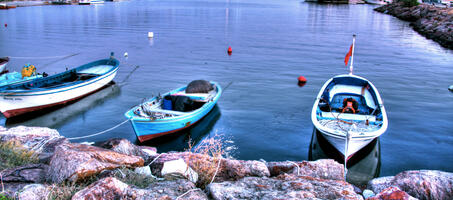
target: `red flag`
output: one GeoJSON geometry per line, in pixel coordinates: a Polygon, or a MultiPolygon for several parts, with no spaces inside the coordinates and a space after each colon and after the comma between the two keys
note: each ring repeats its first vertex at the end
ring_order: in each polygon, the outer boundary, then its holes
{"type": "Polygon", "coordinates": [[[345,57],[344,63],[345,61],[345,65],[346,67],[349,61],[350,56],[351,58],[352,53],[353,45],[351,45],[349,50],[345,57]]]}

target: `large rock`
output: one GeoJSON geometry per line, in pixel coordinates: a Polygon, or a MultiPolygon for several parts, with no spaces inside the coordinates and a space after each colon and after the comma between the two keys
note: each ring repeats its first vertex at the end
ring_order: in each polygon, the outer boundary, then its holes
{"type": "MultiPolygon", "coordinates": [[[[221,159],[219,169],[215,179],[216,181],[231,180],[236,180],[248,176],[256,176],[260,177],[265,176],[270,176],[269,171],[265,163],[257,161],[229,160],[231,159],[221,159]]],[[[182,159],[194,170],[199,174],[204,172],[199,170],[200,166],[208,166],[214,170],[218,165],[218,159],[209,156],[187,152],[179,152],[175,153],[168,153],[160,154],[158,158],[150,165],[152,172],[161,177],[161,171],[165,162],[175,160],[182,159]]]]}
{"type": "Polygon", "coordinates": [[[367,200],[416,200],[416,199],[405,192],[401,190],[397,187],[391,187],[384,189],[382,192],[375,196],[370,198],[367,198],[367,200]]]}
{"type": "Polygon", "coordinates": [[[43,164],[29,164],[27,165],[1,171],[2,179],[3,182],[12,182],[31,183],[41,183],[45,181],[45,177],[47,170],[48,166],[43,164]]]}
{"type": "Polygon", "coordinates": [[[56,183],[60,183],[66,180],[75,181],[86,178],[99,173],[104,170],[112,169],[122,167],[143,167],[144,161],[141,157],[135,156],[130,156],[102,148],[80,144],[70,144],[58,145],[50,162],[50,167],[48,171],[48,180],[56,183]]]}
{"type": "Polygon", "coordinates": [[[40,184],[31,184],[24,187],[20,190],[16,196],[17,196],[17,199],[22,200],[47,200],[51,189],[50,187],[40,184]]]}
{"type": "Polygon", "coordinates": [[[110,139],[104,142],[97,144],[96,145],[106,149],[109,149],[114,151],[120,153],[133,156],[137,156],[142,157],[145,161],[145,163],[149,163],[156,155],[157,157],[157,149],[153,147],[149,147],[143,146],[143,147],[132,144],[129,140],[120,138],[113,138],[115,139],[110,139]]]}
{"type": "Polygon", "coordinates": [[[367,188],[371,190],[375,193],[379,193],[385,189],[395,185],[393,183],[394,176],[387,176],[385,177],[381,177],[370,180],[367,185],[367,188]]]}
{"type": "Polygon", "coordinates": [[[283,173],[287,173],[297,175],[314,177],[315,178],[329,179],[338,180],[344,180],[344,170],[343,165],[339,163],[332,159],[319,159],[321,160],[313,161],[291,162],[290,161],[280,162],[268,162],[267,166],[270,172],[271,176],[276,176],[283,173]]]}
{"type": "MultiPolygon", "coordinates": [[[[14,199],[17,197],[17,193],[22,190],[25,186],[29,185],[30,183],[12,182],[4,182],[2,185],[0,182],[0,189],[0,193],[4,195],[12,199],[14,199]],[[1,191],[1,189],[4,189],[4,191],[1,191]],[[1,192],[5,192],[3,193],[2,193],[1,192]]],[[[0,198],[1,200],[1,195],[0,198]]]]}
{"type": "Polygon", "coordinates": [[[208,185],[207,190],[215,200],[232,199],[273,199],[312,199],[316,198],[323,199],[356,199],[358,200],[363,199],[362,196],[355,193],[353,187],[348,183],[343,181],[322,179],[305,176],[298,176],[291,174],[282,174],[274,178],[262,177],[246,177],[236,181],[228,181],[220,183],[213,183],[208,185]]]}
{"type": "Polygon", "coordinates": [[[92,184],[86,188],[76,193],[72,198],[72,200],[105,199],[141,199],[145,200],[158,199],[175,199],[181,197],[178,199],[207,199],[207,196],[200,190],[195,187],[193,183],[183,179],[181,179],[174,181],[167,181],[157,182],[144,189],[139,189],[122,182],[115,178],[108,177],[100,180],[92,184]]]}
{"type": "Polygon", "coordinates": [[[31,127],[19,126],[14,128],[6,129],[4,128],[0,129],[0,142],[17,142],[27,149],[33,151],[37,153],[39,159],[43,162],[48,162],[49,158],[52,156],[56,146],[66,143],[69,143],[69,141],[60,135],[55,129],[51,129],[42,127],[31,127]]]}
{"type": "Polygon", "coordinates": [[[183,177],[189,180],[194,183],[196,183],[198,179],[198,174],[183,161],[185,160],[179,159],[178,160],[168,161],[164,163],[161,173],[164,177],[168,176],[175,177],[173,176],[179,177],[183,177]]]}
{"type": "Polygon", "coordinates": [[[453,199],[453,173],[444,172],[435,170],[418,170],[416,171],[408,171],[402,172],[396,175],[393,181],[393,183],[404,191],[413,196],[420,199],[453,199]]]}
{"type": "Polygon", "coordinates": [[[393,177],[388,177],[375,179],[371,180],[368,184],[368,188],[372,190],[376,193],[380,193],[384,189],[393,186],[397,187],[406,192],[410,195],[416,198],[421,199],[453,199],[453,173],[444,172],[435,170],[416,170],[414,171],[408,171],[402,172],[393,177]]]}

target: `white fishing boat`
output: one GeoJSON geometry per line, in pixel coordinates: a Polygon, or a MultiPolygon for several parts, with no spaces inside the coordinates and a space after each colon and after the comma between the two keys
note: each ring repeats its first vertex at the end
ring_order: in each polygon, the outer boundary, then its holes
{"type": "Polygon", "coordinates": [[[84,97],[102,88],[114,78],[118,70],[119,65],[119,61],[111,57],[110,59],[104,59],[92,62],[64,72],[50,76],[36,79],[23,83],[6,85],[0,87],[0,110],[6,118],[9,118],[27,113],[36,111],[55,106],[69,103],[84,97]]]}
{"type": "MultiPolygon", "coordinates": [[[[352,74],[353,64],[353,59],[351,59],[350,74],[340,75],[334,77],[330,79],[324,84],[316,98],[312,111],[311,118],[316,129],[320,131],[325,138],[342,154],[346,160],[373,140],[383,134],[386,130],[388,126],[388,121],[386,111],[384,107],[383,102],[376,87],[367,79],[352,74]]],[[[353,57],[354,49],[355,35],[350,51],[345,59],[345,64],[349,59],[348,55],[353,57]]]]}

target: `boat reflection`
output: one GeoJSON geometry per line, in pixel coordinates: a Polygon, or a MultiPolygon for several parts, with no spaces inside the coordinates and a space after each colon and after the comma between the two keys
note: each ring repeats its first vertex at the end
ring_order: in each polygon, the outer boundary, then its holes
{"type": "Polygon", "coordinates": [[[216,104],[211,111],[202,119],[190,128],[168,135],[153,139],[139,144],[141,145],[152,146],[157,148],[158,152],[179,151],[183,151],[189,149],[189,139],[194,146],[199,143],[203,138],[209,134],[221,115],[220,110],[216,104]]]}
{"type": "Polygon", "coordinates": [[[114,97],[120,95],[120,88],[114,82],[110,82],[106,87],[73,103],[68,105],[44,110],[7,119],[5,123],[5,127],[12,127],[20,125],[29,126],[34,126],[47,127],[56,129],[63,125],[69,120],[73,118],[77,118],[79,115],[84,113],[94,107],[103,104],[106,99],[114,97]]]}
{"type": "MultiPolygon", "coordinates": [[[[370,180],[379,176],[380,170],[381,161],[380,154],[380,145],[379,138],[376,138],[366,146],[357,152],[348,160],[347,165],[348,170],[346,178],[348,182],[358,186],[362,186],[366,184],[370,180]]],[[[322,135],[315,127],[310,144],[309,153],[309,160],[313,160],[324,159],[328,158],[333,159],[342,164],[344,163],[344,158],[342,154],[335,149],[322,135]]]]}

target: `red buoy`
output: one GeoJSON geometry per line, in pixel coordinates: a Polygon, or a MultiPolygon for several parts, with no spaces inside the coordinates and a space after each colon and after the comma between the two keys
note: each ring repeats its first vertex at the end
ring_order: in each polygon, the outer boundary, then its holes
{"type": "Polygon", "coordinates": [[[307,81],[307,79],[303,76],[299,76],[298,79],[298,81],[302,83],[306,83],[307,81]]]}
{"type": "Polygon", "coordinates": [[[4,26],[7,27],[7,23],[5,23],[4,26]]]}
{"type": "Polygon", "coordinates": [[[231,55],[232,53],[232,49],[230,45],[227,51],[228,55],[231,55]]]}

